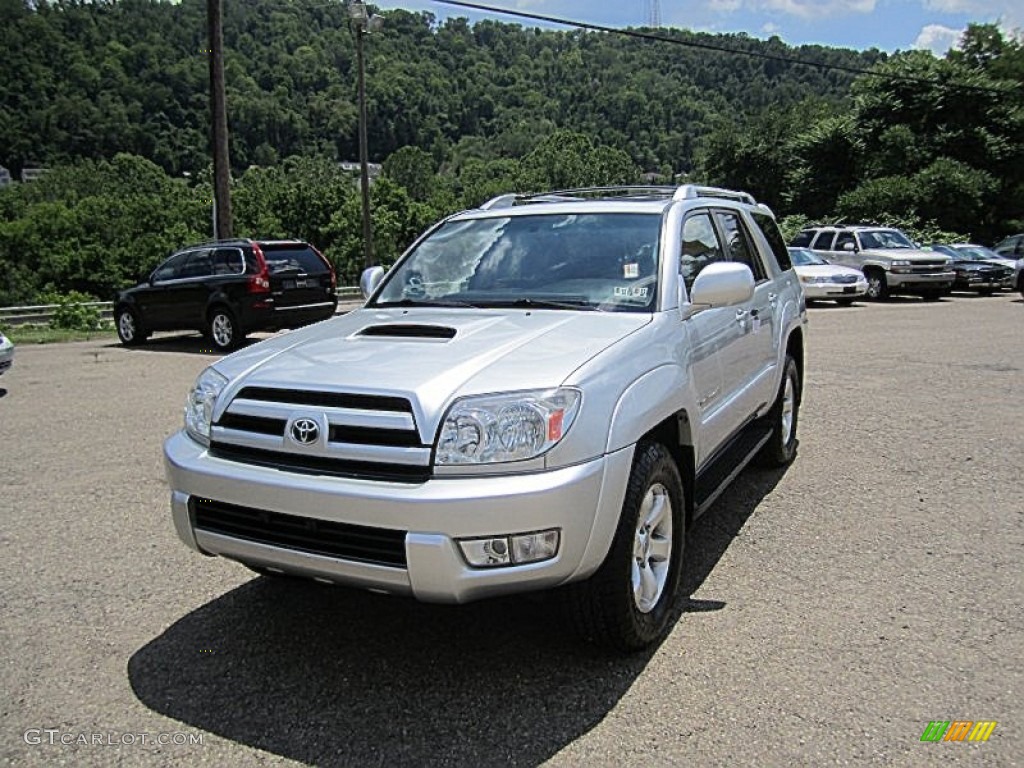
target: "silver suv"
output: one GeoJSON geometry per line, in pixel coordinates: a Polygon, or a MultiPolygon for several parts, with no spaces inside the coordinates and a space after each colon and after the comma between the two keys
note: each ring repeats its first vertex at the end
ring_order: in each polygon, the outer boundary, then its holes
{"type": "Polygon", "coordinates": [[[868,283],[867,296],[873,299],[884,299],[893,294],[917,294],[928,300],[936,300],[951,290],[955,277],[951,260],[943,254],[919,249],[909,238],[898,229],[863,225],[814,227],[803,230],[789,245],[796,247],[808,247],[818,252],[831,263],[858,269],[864,273],[868,283]]]}
{"type": "Polygon", "coordinates": [[[443,220],[415,242],[387,274],[378,266],[362,275],[366,306],[347,315],[269,339],[216,362],[201,374],[186,398],[185,428],[164,443],[173,521],[181,540],[199,552],[235,559],[263,573],[297,575],[439,602],[462,602],[507,593],[560,587],[586,635],[610,647],[635,650],[657,639],[666,629],[679,586],[687,530],[750,459],[781,466],[793,459],[803,376],[806,312],[800,287],[771,211],[745,193],[689,186],[608,188],[503,197],[443,220]]]}

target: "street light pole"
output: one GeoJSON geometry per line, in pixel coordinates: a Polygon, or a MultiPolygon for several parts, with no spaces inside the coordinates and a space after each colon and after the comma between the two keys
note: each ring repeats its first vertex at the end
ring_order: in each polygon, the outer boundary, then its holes
{"type": "Polygon", "coordinates": [[[364,37],[372,29],[378,28],[382,19],[378,16],[369,17],[365,3],[353,0],[348,7],[353,24],[356,42],[359,114],[359,145],[361,176],[362,214],[362,227],[364,247],[364,267],[369,268],[375,264],[373,250],[369,182],[366,93],[365,87],[364,37]]]}

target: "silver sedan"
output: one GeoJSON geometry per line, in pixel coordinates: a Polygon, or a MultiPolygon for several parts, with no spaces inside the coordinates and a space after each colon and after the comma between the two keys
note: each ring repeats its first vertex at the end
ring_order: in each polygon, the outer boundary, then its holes
{"type": "Polygon", "coordinates": [[[0,332],[0,374],[2,374],[12,366],[14,354],[14,344],[0,332]]]}

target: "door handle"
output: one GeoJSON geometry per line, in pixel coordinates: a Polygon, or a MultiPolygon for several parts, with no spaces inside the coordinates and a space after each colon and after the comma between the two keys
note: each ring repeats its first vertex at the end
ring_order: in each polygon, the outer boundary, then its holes
{"type": "Polygon", "coordinates": [[[768,293],[768,301],[770,305],[774,307],[777,301],[778,295],[775,293],[768,293]]]}
{"type": "Polygon", "coordinates": [[[737,309],[735,314],[735,318],[737,322],[741,323],[741,324],[745,322],[748,316],[748,310],[744,309],[737,309]]]}

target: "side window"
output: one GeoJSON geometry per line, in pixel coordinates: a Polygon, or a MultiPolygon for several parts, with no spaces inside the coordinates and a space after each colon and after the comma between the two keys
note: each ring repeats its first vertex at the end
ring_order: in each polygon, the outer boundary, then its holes
{"type": "Polygon", "coordinates": [[[179,279],[183,276],[184,267],[188,257],[189,253],[180,253],[173,256],[163,263],[153,274],[154,281],[158,282],[179,279]]]}
{"type": "Polygon", "coordinates": [[[832,250],[841,251],[843,250],[846,243],[851,243],[856,245],[856,241],[852,232],[841,232],[838,236],[832,250]]]}
{"type": "Polygon", "coordinates": [[[213,275],[237,275],[242,273],[244,266],[240,249],[232,248],[222,248],[215,251],[213,262],[213,275]]]}
{"type": "Polygon", "coordinates": [[[682,241],[682,252],[680,256],[680,272],[688,291],[701,270],[709,264],[726,260],[708,212],[700,212],[690,216],[683,224],[682,241]]]}
{"type": "Polygon", "coordinates": [[[747,265],[754,277],[756,283],[766,279],[767,275],[763,264],[738,213],[734,211],[718,210],[716,214],[724,236],[729,260],[747,265]]]}
{"type": "Polygon", "coordinates": [[[811,246],[813,250],[832,250],[831,246],[835,233],[831,231],[825,231],[819,233],[811,246]]]}
{"type": "Polygon", "coordinates": [[[212,255],[210,249],[193,251],[189,256],[188,261],[184,269],[184,277],[189,278],[198,278],[210,276],[212,273],[212,255]]]}
{"type": "MultiPolygon", "coordinates": [[[[790,244],[793,247],[809,247],[814,235],[814,230],[803,230],[795,237],[794,237],[790,244]]],[[[755,214],[755,220],[762,215],[755,214]]],[[[775,245],[772,244],[773,250],[775,250],[775,245]]],[[[769,242],[771,242],[771,238],[769,238],[769,242]]]]}
{"type": "MultiPolygon", "coordinates": [[[[782,234],[774,218],[766,214],[760,213],[751,213],[752,218],[770,246],[780,270],[786,271],[792,268],[791,259],[782,234]]],[[[808,233],[806,242],[810,242],[810,234],[808,233]]],[[[804,232],[797,238],[802,237],[804,232]]]]}

